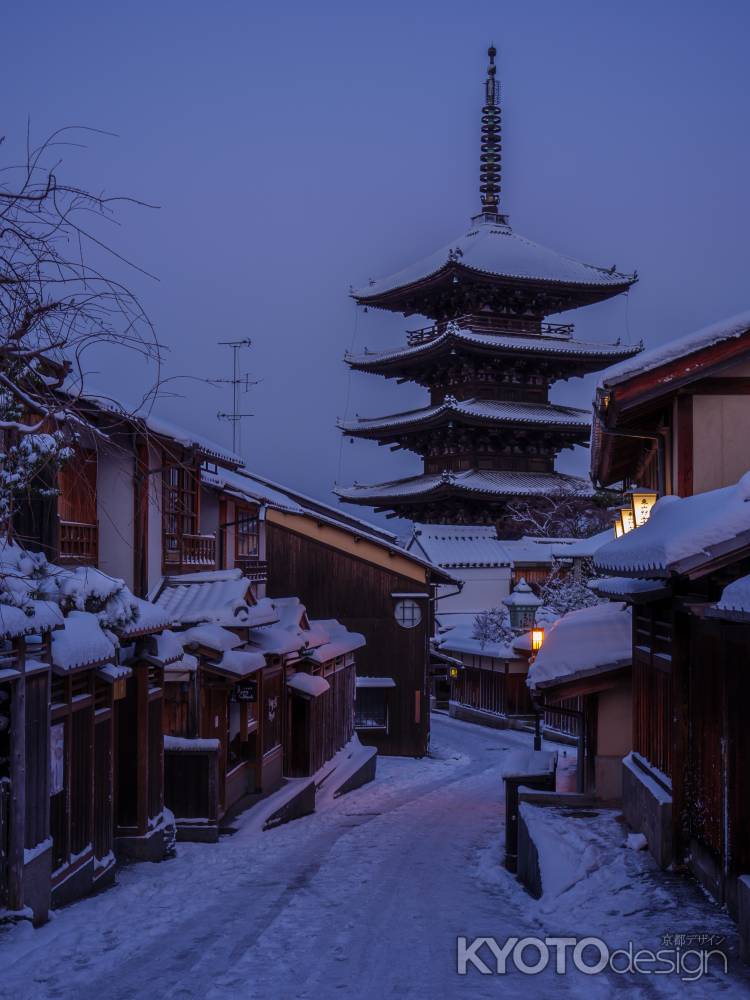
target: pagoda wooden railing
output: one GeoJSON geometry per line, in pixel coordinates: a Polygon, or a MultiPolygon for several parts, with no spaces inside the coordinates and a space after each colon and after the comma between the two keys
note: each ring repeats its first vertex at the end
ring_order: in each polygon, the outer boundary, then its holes
{"type": "Polygon", "coordinates": [[[89,523],[60,520],[59,525],[59,553],[58,558],[61,563],[71,563],[81,565],[96,565],[98,558],[98,525],[94,523],[89,523]]]}
{"type": "Polygon", "coordinates": [[[164,541],[164,556],[163,560],[166,567],[172,568],[179,567],[186,569],[207,568],[216,568],[216,537],[212,534],[203,535],[199,534],[184,534],[180,536],[166,535],[164,541]]]}
{"type": "MultiPolygon", "coordinates": [[[[500,334],[515,334],[532,335],[568,339],[574,334],[574,324],[559,324],[529,320],[507,320],[494,317],[472,317],[456,321],[459,326],[476,331],[500,334]]],[[[407,346],[414,347],[429,343],[446,332],[446,323],[440,323],[413,330],[407,331],[407,346]]]]}
{"type": "Polygon", "coordinates": [[[266,560],[262,560],[253,556],[249,556],[237,555],[235,559],[235,566],[241,570],[244,576],[255,582],[262,582],[266,581],[268,573],[268,564],[266,560]]]}

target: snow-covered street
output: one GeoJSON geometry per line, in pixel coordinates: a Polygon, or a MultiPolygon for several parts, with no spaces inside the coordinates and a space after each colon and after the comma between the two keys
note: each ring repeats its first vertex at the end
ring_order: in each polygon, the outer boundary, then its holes
{"type": "MultiPolygon", "coordinates": [[[[614,985],[606,976],[556,976],[551,969],[533,978],[513,972],[501,979],[471,970],[465,978],[456,973],[456,937],[492,934],[500,943],[508,936],[598,933],[615,948],[633,939],[638,947],[659,947],[654,935],[692,930],[734,934],[730,921],[695,890],[675,896],[648,888],[650,862],[645,854],[626,853],[625,882],[634,871],[640,880],[635,912],[625,884],[613,886],[611,896],[593,879],[598,905],[577,885],[570,899],[532,901],[501,866],[503,825],[502,790],[498,774],[503,752],[531,744],[529,735],[481,728],[437,715],[433,717],[433,757],[424,760],[380,759],[376,781],[335,801],[322,801],[317,814],[260,835],[241,816],[236,831],[215,845],[179,844],[177,858],[158,865],[141,864],[122,871],[118,887],[58,912],[49,924],[36,931],[26,924],[0,933],[1,996],[18,1000],[46,998],[253,998],[428,998],[579,995],[610,996],[614,985]],[[648,910],[650,899],[659,901],[656,912],[648,910]]],[[[681,983],[677,977],[651,976],[629,984],[628,996],[706,995],[707,982],[681,983]]],[[[747,979],[734,968],[711,984],[731,996],[747,995],[747,979]]]]}

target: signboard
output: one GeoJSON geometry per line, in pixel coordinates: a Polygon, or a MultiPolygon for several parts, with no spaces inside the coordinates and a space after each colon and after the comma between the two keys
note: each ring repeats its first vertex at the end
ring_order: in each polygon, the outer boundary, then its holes
{"type": "Polygon", "coordinates": [[[64,790],[65,754],[65,727],[63,722],[51,726],[50,731],[50,796],[57,794],[64,790]]]}
{"type": "Polygon", "coordinates": [[[249,680],[235,685],[233,693],[233,700],[242,703],[257,703],[258,697],[258,684],[257,680],[249,680]]]}

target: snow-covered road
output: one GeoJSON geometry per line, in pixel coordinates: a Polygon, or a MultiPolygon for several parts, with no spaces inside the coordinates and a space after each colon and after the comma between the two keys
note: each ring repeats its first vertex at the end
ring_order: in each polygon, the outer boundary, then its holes
{"type": "MultiPolygon", "coordinates": [[[[39,931],[23,925],[0,935],[0,996],[17,1000],[55,998],[218,1000],[246,997],[273,1000],[358,1000],[509,997],[611,996],[613,984],[604,977],[560,977],[551,970],[532,978],[515,973],[503,977],[456,974],[457,935],[531,936],[570,932],[589,920],[586,914],[567,914],[565,926],[546,926],[542,912],[502,868],[502,789],[498,774],[503,752],[530,744],[527,735],[479,728],[438,715],[433,717],[433,757],[424,760],[380,759],[377,781],[337,800],[324,802],[316,815],[260,835],[248,824],[215,845],[178,844],[178,857],[160,865],[137,864],[121,873],[118,887],[66,909],[39,931]]],[[[689,985],[646,976],[643,987],[628,987],[628,996],[684,995],[689,985]]],[[[624,939],[644,931],[641,914],[625,927],[617,920],[624,939]]],[[[730,995],[746,995],[744,986],[724,981],[730,995]]]]}

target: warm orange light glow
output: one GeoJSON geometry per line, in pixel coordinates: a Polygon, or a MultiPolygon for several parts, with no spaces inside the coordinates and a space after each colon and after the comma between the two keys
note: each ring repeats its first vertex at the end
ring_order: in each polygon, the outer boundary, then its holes
{"type": "Polygon", "coordinates": [[[635,519],[632,507],[628,506],[621,508],[620,514],[623,531],[626,534],[635,528],[635,519]]]}
{"type": "Polygon", "coordinates": [[[658,498],[658,494],[654,491],[634,489],[632,493],[632,507],[635,527],[639,527],[648,521],[652,509],[658,498]]]}
{"type": "Polygon", "coordinates": [[[534,627],[531,632],[531,646],[533,652],[538,652],[542,647],[544,640],[544,629],[540,627],[534,627]]]}
{"type": "Polygon", "coordinates": [[[614,523],[614,527],[615,537],[619,538],[623,536],[624,532],[621,519],[619,515],[614,523]]]}
{"type": "Polygon", "coordinates": [[[453,679],[457,678],[459,672],[457,667],[456,666],[452,666],[449,670],[449,676],[453,679]]]}

